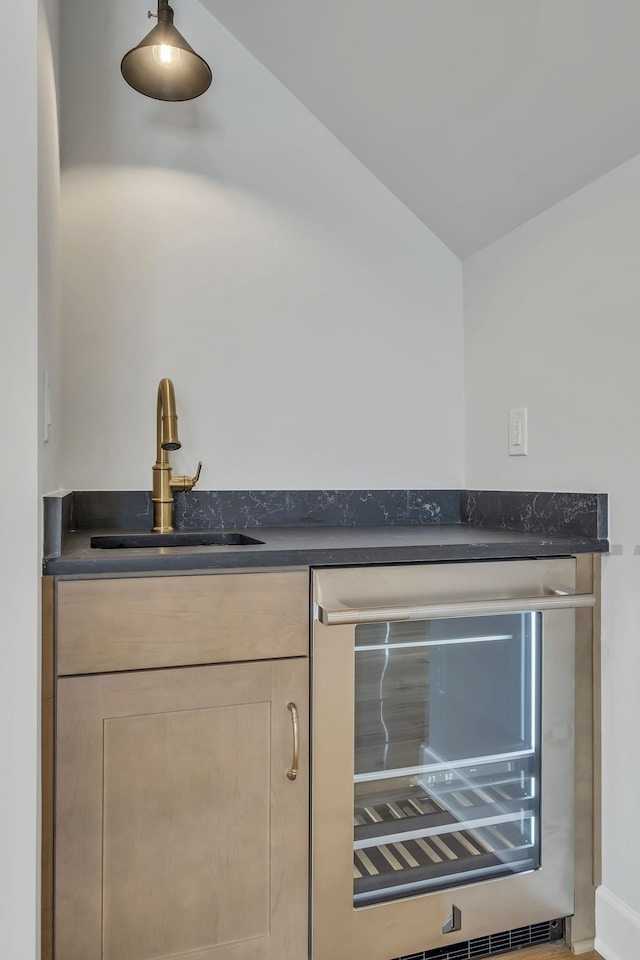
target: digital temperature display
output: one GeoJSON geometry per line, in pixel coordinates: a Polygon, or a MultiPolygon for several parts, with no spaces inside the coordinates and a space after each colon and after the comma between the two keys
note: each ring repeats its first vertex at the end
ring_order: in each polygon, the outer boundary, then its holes
{"type": "Polygon", "coordinates": [[[423,775],[420,779],[422,783],[426,786],[444,783],[452,783],[456,777],[455,772],[443,770],[423,775]]]}

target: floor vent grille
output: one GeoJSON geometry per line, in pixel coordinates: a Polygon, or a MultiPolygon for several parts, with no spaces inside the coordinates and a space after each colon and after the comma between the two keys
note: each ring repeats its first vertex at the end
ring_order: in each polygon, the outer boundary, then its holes
{"type": "Polygon", "coordinates": [[[522,927],[430,950],[404,955],[394,960],[477,960],[539,944],[543,944],[562,939],[564,932],[564,919],[555,919],[550,921],[522,927]]]}

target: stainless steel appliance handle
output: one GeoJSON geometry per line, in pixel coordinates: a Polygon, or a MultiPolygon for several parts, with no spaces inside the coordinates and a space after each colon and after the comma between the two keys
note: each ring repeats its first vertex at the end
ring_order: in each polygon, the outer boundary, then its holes
{"type": "Polygon", "coordinates": [[[553,590],[536,597],[513,598],[394,606],[379,606],[362,608],[352,607],[335,602],[331,607],[316,604],[316,617],[323,625],[355,624],[362,623],[421,620],[441,618],[482,616],[506,613],[541,612],[568,608],[591,607],[596,604],[595,594],[580,594],[553,590]]]}

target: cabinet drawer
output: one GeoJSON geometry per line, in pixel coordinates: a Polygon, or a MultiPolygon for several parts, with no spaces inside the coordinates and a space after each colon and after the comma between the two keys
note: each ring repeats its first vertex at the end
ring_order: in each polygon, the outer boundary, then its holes
{"type": "Polygon", "coordinates": [[[59,581],[57,589],[57,675],[67,675],[210,663],[302,656],[308,653],[309,588],[307,571],[286,571],[167,577],[149,577],[72,581],[59,581]]]}

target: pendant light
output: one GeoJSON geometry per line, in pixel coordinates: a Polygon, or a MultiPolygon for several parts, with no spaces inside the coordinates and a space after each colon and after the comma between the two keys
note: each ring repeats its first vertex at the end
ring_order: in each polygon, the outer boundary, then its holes
{"type": "MultiPolygon", "coordinates": [[[[207,63],[196,53],[173,25],[174,12],[167,0],[158,0],[157,24],[136,47],[124,55],[121,65],[122,75],[129,85],[145,96],[164,101],[183,101],[196,98],[208,89],[212,81],[212,73],[207,63]]],[[[156,16],[149,11],[148,17],[156,16]]]]}

